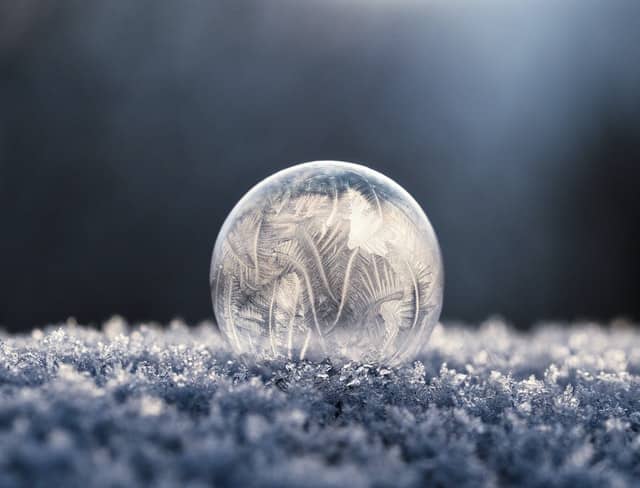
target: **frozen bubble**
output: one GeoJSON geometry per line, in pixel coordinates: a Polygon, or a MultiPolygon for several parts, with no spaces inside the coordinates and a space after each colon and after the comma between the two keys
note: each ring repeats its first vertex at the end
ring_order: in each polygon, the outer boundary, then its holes
{"type": "Polygon", "coordinates": [[[383,175],[363,166],[342,162],[322,161],[297,165],[268,177],[248,192],[234,208],[226,220],[217,239],[212,258],[210,280],[214,311],[219,329],[236,352],[293,358],[342,356],[357,360],[396,363],[412,358],[425,344],[440,315],[443,291],[443,268],[437,239],[427,217],[412,197],[396,183],[383,175]]]}

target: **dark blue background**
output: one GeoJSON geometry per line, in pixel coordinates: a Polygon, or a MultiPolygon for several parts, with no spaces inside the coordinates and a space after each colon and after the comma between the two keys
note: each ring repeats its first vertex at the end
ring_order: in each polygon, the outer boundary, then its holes
{"type": "Polygon", "coordinates": [[[504,2],[318,1],[103,2],[27,0],[0,4],[0,324],[14,331],[71,317],[96,322],[117,312],[131,319],[167,320],[177,315],[193,321],[211,316],[207,275],[211,249],[224,217],[245,191],[265,176],[292,163],[318,159],[337,159],[365,163],[398,181],[422,203],[439,236],[446,264],[445,319],[478,320],[497,312],[523,326],[541,319],[640,317],[639,198],[640,154],[640,3],[633,1],[504,2]]]}

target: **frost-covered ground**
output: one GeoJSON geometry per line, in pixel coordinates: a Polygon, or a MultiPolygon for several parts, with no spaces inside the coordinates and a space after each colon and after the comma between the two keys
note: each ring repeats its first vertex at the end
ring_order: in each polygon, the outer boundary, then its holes
{"type": "Polygon", "coordinates": [[[640,331],[622,323],[606,328],[585,324],[565,328],[550,325],[519,335],[498,321],[485,322],[479,329],[437,326],[427,351],[413,363],[397,369],[350,363],[293,363],[281,360],[242,363],[229,354],[209,323],[191,329],[177,322],[165,329],[152,326],[130,327],[114,318],[100,331],[67,324],[23,336],[0,335],[0,486],[206,486],[363,486],[627,486],[640,483],[640,331]]]}

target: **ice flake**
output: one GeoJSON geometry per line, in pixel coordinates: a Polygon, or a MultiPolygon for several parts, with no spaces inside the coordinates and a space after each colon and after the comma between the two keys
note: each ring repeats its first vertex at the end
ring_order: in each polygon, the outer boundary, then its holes
{"type": "Polygon", "coordinates": [[[63,486],[345,486],[409,487],[430,484],[441,486],[636,486],[640,469],[640,331],[629,327],[612,332],[589,323],[565,328],[548,324],[524,335],[495,320],[477,329],[451,325],[436,330],[432,347],[412,364],[394,367],[337,359],[331,362],[297,361],[281,358],[258,360],[234,358],[211,323],[189,328],[181,321],[166,329],[154,324],[124,326],[123,319],[113,319],[99,331],[70,323],[22,336],[4,336],[0,345],[0,486],[58,485],[63,486]]]}

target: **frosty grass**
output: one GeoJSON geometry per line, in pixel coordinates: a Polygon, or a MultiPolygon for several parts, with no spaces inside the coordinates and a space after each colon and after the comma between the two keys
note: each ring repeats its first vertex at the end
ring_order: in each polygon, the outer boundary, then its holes
{"type": "Polygon", "coordinates": [[[605,327],[588,324],[540,326],[529,334],[517,333],[496,319],[475,328],[438,325],[425,352],[415,361],[398,369],[337,361],[319,363],[248,359],[245,364],[230,354],[210,323],[191,328],[177,321],[165,328],[152,325],[129,326],[116,317],[97,330],[67,323],[23,336],[0,334],[0,486],[274,486],[399,487],[410,486],[629,486],[640,483],[640,331],[622,322],[605,327]]]}

